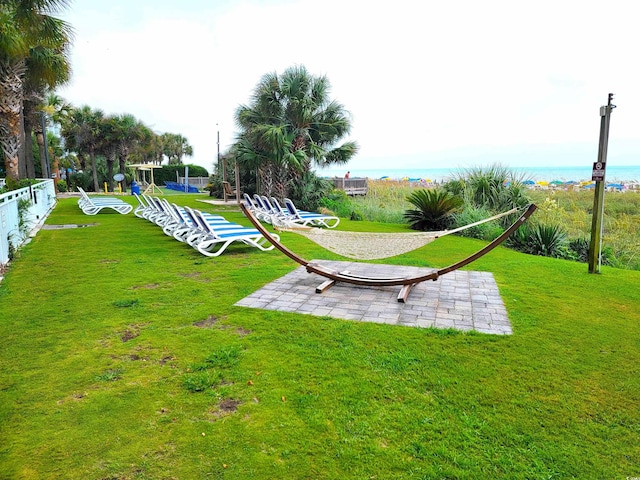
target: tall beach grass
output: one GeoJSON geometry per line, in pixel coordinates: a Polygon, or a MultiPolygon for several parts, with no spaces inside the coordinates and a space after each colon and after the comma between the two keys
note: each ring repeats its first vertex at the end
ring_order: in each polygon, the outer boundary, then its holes
{"type": "MultiPolygon", "coordinates": [[[[640,192],[605,192],[604,234],[603,238],[604,246],[612,255],[612,265],[621,268],[640,270],[640,192]]],[[[531,220],[531,224],[540,225],[560,226],[565,231],[569,240],[590,239],[594,191],[586,190],[568,190],[560,189],[538,190],[531,189],[524,192],[539,208],[531,220]]],[[[362,219],[375,222],[396,223],[405,223],[404,214],[411,206],[406,197],[416,190],[425,186],[415,182],[387,180],[369,180],[369,191],[367,195],[348,198],[349,209],[361,215],[362,219]]],[[[460,222],[480,220],[467,214],[459,217],[460,222]]],[[[497,226],[490,224],[483,228],[490,231],[498,231],[497,226]]],[[[429,187],[436,188],[436,184],[429,187]]]]}

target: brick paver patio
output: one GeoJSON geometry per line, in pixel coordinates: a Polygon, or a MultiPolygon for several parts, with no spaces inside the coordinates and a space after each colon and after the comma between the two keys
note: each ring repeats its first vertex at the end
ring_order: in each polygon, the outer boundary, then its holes
{"type": "MultiPolygon", "coordinates": [[[[436,281],[424,282],[413,287],[406,303],[396,302],[400,287],[364,287],[342,283],[338,283],[320,295],[315,293],[315,288],[327,279],[315,274],[308,274],[303,266],[274,281],[236,303],[237,306],[302,313],[320,316],[329,316],[342,319],[418,327],[453,328],[461,330],[473,330],[490,334],[511,334],[512,330],[505,307],[492,274],[488,272],[466,271],[455,271],[441,277],[436,281]]],[[[358,263],[352,262],[322,261],[336,270],[347,270],[354,274],[361,274],[371,277],[416,275],[420,272],[433,271],[425,268],[358,263]]]]}

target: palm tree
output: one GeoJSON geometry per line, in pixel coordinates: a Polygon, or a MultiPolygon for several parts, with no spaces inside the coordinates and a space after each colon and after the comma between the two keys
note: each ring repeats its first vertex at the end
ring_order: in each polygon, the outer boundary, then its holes
{"type": "MultiPolygon", "coordinates": [[[[149,132],[147,128],[131,114],[123,114],[123,115],[112,117],[108,120],[110,134],[110,138],[119,162],[119,173],[124,174],[126,165],[128,161],[130,152],[139,145],[145,139],[149,132]]],[[[110,163],[108,156],[109,178],[109,186],[112,190],[112,176],[113,162],[110,163]]]]}
{"type": "Polygon", "coordinates": [[[51,59],[55,54],[63,56],[70,43],[71,29],[67,23],[50,15],[67,4],[67,0],[3,0],[0,4],[0,77],[0,142],[2,147],[7,177],[16,180],[20,177],[19,154],[23,145],[23,101],[25,97],[25,78],[28,72],[32,79],[37,78],[45,85],[54,86],[64,80],[54,68],[39,68],[48,64],[44,59],[51,59]]]}
{"type": "Polygon", "coordinates": [[[256,87],[249,105],[241,105],[236,112],[236,122],[241,130],[234,148],[240,162],[258,165],[263,190],[268,194],[287,195],[290,182],[298,180],[314,166],[322,167],[334,164],[344,164],[357,153],[357,143],[350,141],[338,144],[350,132],[351,124],[348,113],[342,105],[329,98],[330,84],[326,76],[314,77],[302,66],[288,68],[280,77],[277,73],[265,74],[256,87]]]}
{"type": "Polygon", "coordinates": [[[193,148],[185,137],[180,134],[165,133],[163,136],[163,153],[167,156],[169,164],[175,164],[180,165],[183,163],[182,158],[184,156],[193,156],[193,148]]]}
{"type": "Polygon", "coordinates": [[[94,191],[99,191],[96,161],[96,156],[101,148],[104,137],[104,124],[105,120],[104,113],[100,110],[93,110],[86,105],[79,108],[73,109],[62,125],[62,136],[64,137],[66,146],[68,150],[76,152],[81,162],[84,163],[83,157],[88,156],[90,160],[94,187],[94,191]]]}
{"type": "Polygon", "coordinates": [[[44,130],[49,119],[56,125],[61,125],[61,120],[69,111],[71,106],[65,99],[54,93],[50,93],[43,99],[48,90],[47,86],[40,89],[32,89],[30,94],[25,97],[24,106],[24,119],[25,141],[24,147],[27,176],[29,178],[34,178],[35,174],[35,169],[33,163],[32,146],[32,133],[35,133],[36,141],[38,145],[42,176],[46,175],[48,169],[46,164],[44,130]]]}
{"type": "Polygon", "coordinates": [[[159,165],[162,163],[163,157],[164,143],[163,136],[154,132],[149,128],[145,126],[146,131],[144,133],[145,140],[135,152],[137,158],[142,161],[138,163],[151,163],[159,165]]]}
{"type": "Polygon", "coordinates": [[[113,192],[113,182],[114,166],[117,156],[120,144],[120,139],[122,135],[120,127],[120,119],[114,115],[110,115],[103,120],[99,125],[98,135],[99,137],[98,145],[100,154],[105,157],[106,161],[107,171],[106,176],[109,190],[113,192]]]}

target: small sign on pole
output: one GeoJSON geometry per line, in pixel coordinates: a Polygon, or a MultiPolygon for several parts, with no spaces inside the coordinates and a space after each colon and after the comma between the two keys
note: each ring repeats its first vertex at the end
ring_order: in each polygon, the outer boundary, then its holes
{"type": "Polygon", "coordinates": [[[605,176],[606,164],[607,163],[601,162],[594,162],[592,172],[592,181],[604,181],[605,176]]]}

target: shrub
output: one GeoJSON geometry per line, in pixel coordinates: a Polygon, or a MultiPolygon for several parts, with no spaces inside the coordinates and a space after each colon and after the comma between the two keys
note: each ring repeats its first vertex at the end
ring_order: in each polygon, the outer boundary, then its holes
{"type": "Polygon", "coordinates": [[[573,254],[575,260],[586,263],[588,261],[589,243],[590,243],[588,239],[581,237],[569,241],[569,249],[573,254]]]}
{"type": "Polygon", "coordinates": [[[527,223],[523,223],[505,242],[506,246],[513,249],[524,253],[528,253],[528,245],[529,239],[531,235],[532,229],[531,224],[527,223]]]}
{"type": "Polygon", "coordinates": [[[559,225],[536,225],[533,229],[529,244],[532,254],[553,257],[562,257],[561,253],[563,244],[566,242],[566,233],[559,225]]]}
{"type": "Polygon", "coordinates": [[[519,175],[500,165],[493,165],[488,167],[477,167],[464,170],[457,174],[457,177],[444,185],[445,190],[454,193],[462,192],[466,203],[479,207],[485,207],[491,211],[500,212],[508,210],[514,207],[523,207],[530,203],[530,199],[528,195],[528,190],[523,183],[523,176],[519,175]]]}
{"type": "MultiPolygon", "coordinates": [[[[164,181],[176,181],[176,171],[179,175],[184,177],[186,164],[181,164],[179,165],[163,165],[161,169],[154,169],[154,182],[158,185],[164,185],[164,181]]],[[[209,175],[208,171],[203,167],[197,165],[189,164],[189,177],[208,177],[209,175]]]]}
{"type": "Polygon", "coordinates": [[[69,180],[68,189],[72,191],[77,189],[78,186],[87,191],[93,191],[94,186],[93,185],[92,174],[89,170],[84,172],[73,173],[69,176],[69,180]]]}
{"type": "Polygon", "coordinates": [[[536,225],[524,224],[513,233],[507,242],[507,246],[526,253],[543,256],[562,258],[570,258],[570,248],[566,241],[567,235],[563,228],[558,225],[548,225],[540,224],[536,225]]]}
{"type": "Polygon", "coordinates": [[[362,220],[362,214],[358,211],[357,207],[353,205],[351,201],[344,191],[340,190],[331,190],[328,194],[319,201],[319,208],[323,207],[335,213],[338,217],[349,218],[356,220],[362,220]]]}
{"type": "Polygon", "coordinates": [[[410,228],[417,230],[440,230],[448,227],[452,222],[452,214],[456,212],[463,204],[462,198],[451,195],[446,190],[436,189],[427,190],[425,189],[418,189],[407,197],[407,201],[418,209],[410,209],[405,212],[404,217],[410,224],[410,228]]]}
{"type": "Polygon", "coordinates": [[[68,186],[66,180],[59,180],[56,185],[57,185],[57,188],[58,192],[67,192],[68,190],[68,186]]]}
{"type": "MultiPolygon", "coordinates": [[[[308,171],[291,184],[290,195],[292,200],[298,207],[304,210],[317,211],[321,204],[321,200],[329,194],[333,189],[332,183],[325,179],[319,177],[312,171],[308,171]]],[[[335,210],[325,205],[322,205],[333,211],[335,210]]]]}
{"type": "MultiPolygon", "coordinates": [[[[499,225],[497,221],[491,221],[467,228],[457,233],[458,235],[471,238],[477,238],[483,240],[491,241],[498,237],[504,229],[499,225]]],[[[458,228],[486,219],[493,214],[485,208],[476,208],[467,204],[462,211],[453,215],[453,228],[458,228]]]]}
{"type": "Polygon", "coordinates": [[[213,175],[209,177],[209,182],[204,188],[204,190],[209,192],[209,196],[219,198],[223,198],[223,191],[222,180],[217,176],[213,175]]]}

